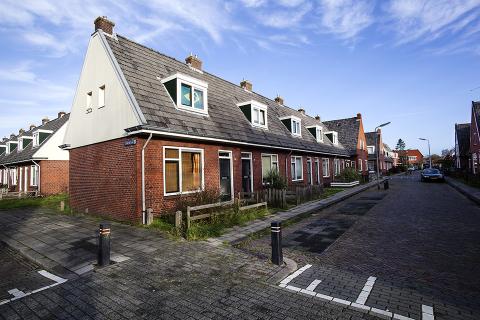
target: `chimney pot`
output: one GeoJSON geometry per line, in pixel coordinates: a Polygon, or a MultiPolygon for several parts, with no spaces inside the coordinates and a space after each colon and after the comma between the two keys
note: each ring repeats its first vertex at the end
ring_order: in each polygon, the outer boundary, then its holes
{"type": "Polygon", "coordinates": [[[285,104],[284,103],[284,101],[282,97],[278,95],[277,96],[274,100],[275,102],[281,105],[285,104]]]}
{"type": "Polygon", "coordinates": [[[58,113],[58,118],[61,118],[66,115],[66,113],[62,111],[58,113]]]}
{"type": "Polygon", "coordinates": [[[244,89],[250,91],[252,91],[253,87],[251,82],[248,80],[244,80],[240,82],[240,86],[244,89]]]}
{"type": "Polygon", "coordinates": [[[115,23],[109,20],[108,20],[106,16],[99,16],[94,20],[95,30],[96,31],[99,29],[108,34],[113,35],[113,29],[115,25],[115,23]]]}
{"type": "Polygon", "coordinates": [[[315,118],[315,120],[320,121],[321,121],[321,119],[319,115],[316,115],[315,118]]]}
{"type": "Polygon", "coordinates": [[[357,119],[362,119],[362,117],[361,113],[357,113],[357,119]]]}
{"type": "Polygon", "coordinates": [[[298,110],[301,114],[305,115],[305,110],[303,108],[299,108],[298,110]]]}
{"type": "Polygon", "coordinates": [[[14,139],[16,136],[16,135],[12,133],[10,136],[10,139],[14,139]]]}
{"type": "Polygon", "coordinates": [[[32,124],[31,124],[29,128],[29,130],[32,130],[36,128],[36,125],[32,124]]]}
{"type": "Polygon", "coordinates": [[[42,119],[42,125],[45,125],[48,121],[49,123],[49,121],[48,117],[46,117],[42,119]]]}
{"type": "Polygon", "coordinates": [[[19,136],[23,135],[25,132],[25,130],[23,129],[19,129],[19,136]]]}
{"type": "Polygon", "coordinates": [[[193,68],[198,70],[202,70],[202,61],[195,55],[190,54],[185,60],[185,62],[193,68]]]}

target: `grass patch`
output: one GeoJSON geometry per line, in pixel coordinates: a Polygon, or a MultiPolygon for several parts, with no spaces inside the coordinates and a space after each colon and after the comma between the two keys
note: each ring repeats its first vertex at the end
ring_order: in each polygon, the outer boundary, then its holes
{"type": "Polygon", "coordinates": [[[342,191],[344,191],[344,189],[340,188],[325,187],[323,190],[323,192],[321,198],[324,199],[328,198],[342,191]]]}
{"type": "Polygon", "coordinates": [[[29,198],[15,199],[4,199],[0,200],[0,209],[9,209],[29,207],[43,207],[60,211],[60,205],[61,201],[65,201],[65,212],[70,212],[69,203],[69,199],[67,194],[60,194],[44,197],[29,198]]]}

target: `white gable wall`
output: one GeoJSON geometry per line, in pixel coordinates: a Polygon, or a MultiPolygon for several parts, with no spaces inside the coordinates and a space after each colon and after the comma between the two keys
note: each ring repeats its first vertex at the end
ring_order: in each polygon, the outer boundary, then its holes
{"type": "Polygon", "coordinates": [[[67,121],[64,125],[51,136],[45,143],[41,145],[37,152],[33,156],[34,159],[38,158],[42,159],[43,158],[48,158],[48,160],[69,160],[69,152],[66,150],[62,150],[59,146],[63,144],[63,142],[69,121],[67,121]]]}
{"type": "Polygon", "coordinates": [[[73,148],[110,140],[126,136],[124,129],[141,124],[141,119],[134,106],[135,101],[128,95],[129,87],[122,81],[123,75],[115,68],[116,63],[109,49],[103,34],[99,31],[91,37],[88,47],[72,107],[68,126],[65,137],[64,143],[73,148]],[[105,107],[99,108],[98,102],[99,90],[100,86],[105,86],[105,107]],[[91,112],[87,113],[87,92],[92,92],[91,112]]]}

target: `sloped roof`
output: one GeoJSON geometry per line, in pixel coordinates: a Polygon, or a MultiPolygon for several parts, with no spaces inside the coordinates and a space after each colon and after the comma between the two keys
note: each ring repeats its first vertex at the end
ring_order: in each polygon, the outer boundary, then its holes
{"type": "Polygon", "coordinates": [[[471,127],[470,123],[465,123],[463,124],[456,124],[455,127],[456,133],[459,149],[460,156],[468,156],[470,145],[470,131],[471,127]]]}
{"type": "Polygon", "coordinates": [[[330,130],[337,131],[339,139],[344,147],[349,151],[351,155],[355,155],[356,153],[358,142],[358,138],[360,126],[360,120],[356,117],[352,117],[354,118],[338,119],[339,120],[324,121],[324,123],[330,130]]]}
{"type": "Polygon", "coordinates": [[[384,149],[389,152],[392,152],[392,149],[387,145],[389,144],[383,143],[384,149]]]}
{"type": "Polygon", "coordinates": [[[365,134],[367,142],[367,146],[374,146],[375,144],[375,138],[376,132],[365,132],[365,134]]]}
{"type": "Polygon", "coordinates": [[[235,142],[266,145],[340,155],[348,155],[348,151],[340,143],[336,146],[331,143],[328,138],[324,136],[324,143],[318,143],[306,128],[308,126],[318,125],[328,131],[327,127],[321,122],[296,110],[278,104],[274,101],[253,92],[248,92],[239,86],[205,72],[200,72],[193,70],[186,64],[122,37],[118,34],[116,39],[106,36],[107,41],[124,75],[147,122],[141,128],[202,137],[220,139],[235,142]],[[194,114],[177,109],[161,80],[176,73],[181,73],[198,79],[208,83],[208,116],[194,114]],[[268,106],[267,118],[268,124],[268,130],[253,128],[240,109],[236,104],[250,100],[255,100],[268,106]],[[302,138],[294,137],[278,118],[286,116],[296,116],[302,120],[302,138]]]}
{"type": "MultiPolygon", "coordinates": [[[[7,155],[6,152],[0,156],[0,164],[10,164],[24,162],[32,160],[33,156],[39,149],[42,146],[52,137],[54,133],[60,129],[68,120],[70,114],[67,114],[62,117],[54,119],[48,122],[43,125],[36,127],[31,130],[25,132],[22,136],[32,136],[34,131],[41,129],[54,131],[37,147],[33,148],[33,142],[31,143],[20,152],[14,151],[7,155]]],[[[20,136],[17,135],[14,139],[8,139],[5,143],[9,141],[17,141],[20,136]]]]}

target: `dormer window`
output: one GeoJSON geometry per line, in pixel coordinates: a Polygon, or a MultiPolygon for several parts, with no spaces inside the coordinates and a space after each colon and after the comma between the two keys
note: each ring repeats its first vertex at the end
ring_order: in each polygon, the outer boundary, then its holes
{"type": "Polygon", "coordinates": [[[283,117],[279,119],[282,121],[282,122],[292,134],[294,136],[301,136],[301,119],[293,116],[288,116],[290,117],[283,117]]]}
{"type": "Polygon", "coordinates": [[[369,154],[374,154],[375,152],[375,147],[373,146],[369,146],[367,147],[368,153],[369,154]]]}
{"type": "Polygon", "coordinates": [[[268,128],[267,117],[267,105],[258,102],[253,100],[245,102],[236,105],[241,109],[247,119],[251,124],[252,126],[266,129],[268,128]]]}
{"type": "Polygon", "coordinates": [[[7,147],[5,146],[7,145],[0,145],[0,155],[4,153],[5,153],[7,147]]]}
{"type": "Polygon", "coordinates": [[[31,137],[22,137],[18,139],[20,140],[19,141],[17,151],[19,152],[26,148],[32,141],[33,138],[31,137]]]}
{"type": "Polygon", "coordinates": [[[334,131],[328,131],[330,132],[326,132],[325,134],[330,140],[334,145],[338,145],[338,132],[334,131]]]}
{"type": "Polygon", "coordinates": [[[192,77],[178,73],[162,80],[162,82],[167,90],[178,109],[204,114],[208,114],[207,93],[208,83],[192,77]]]}
{"type": "Polygon", "coordinates": [[[323,128],[317,125],[315,126],[311,126],[307,127],[307,128],[312,135],[313,135],[317,142],[319,142],[319,143],[324,141],[323,138],[323,128]]]}
{"type": "Polygon", "coordinates": [[[41,129],[39,129],[34,132],[33,133],[33,146],[34,148],[39,146],[53,131],[49,130],[41,129]]]}
{"type": "Polygon", "coordinates": [[[6,143],[8,144],[7,145],[6,154],[9,154],[15,150],[16,150],[18,146],[18,142],[16,141],[10,141],[6,143]]]}

